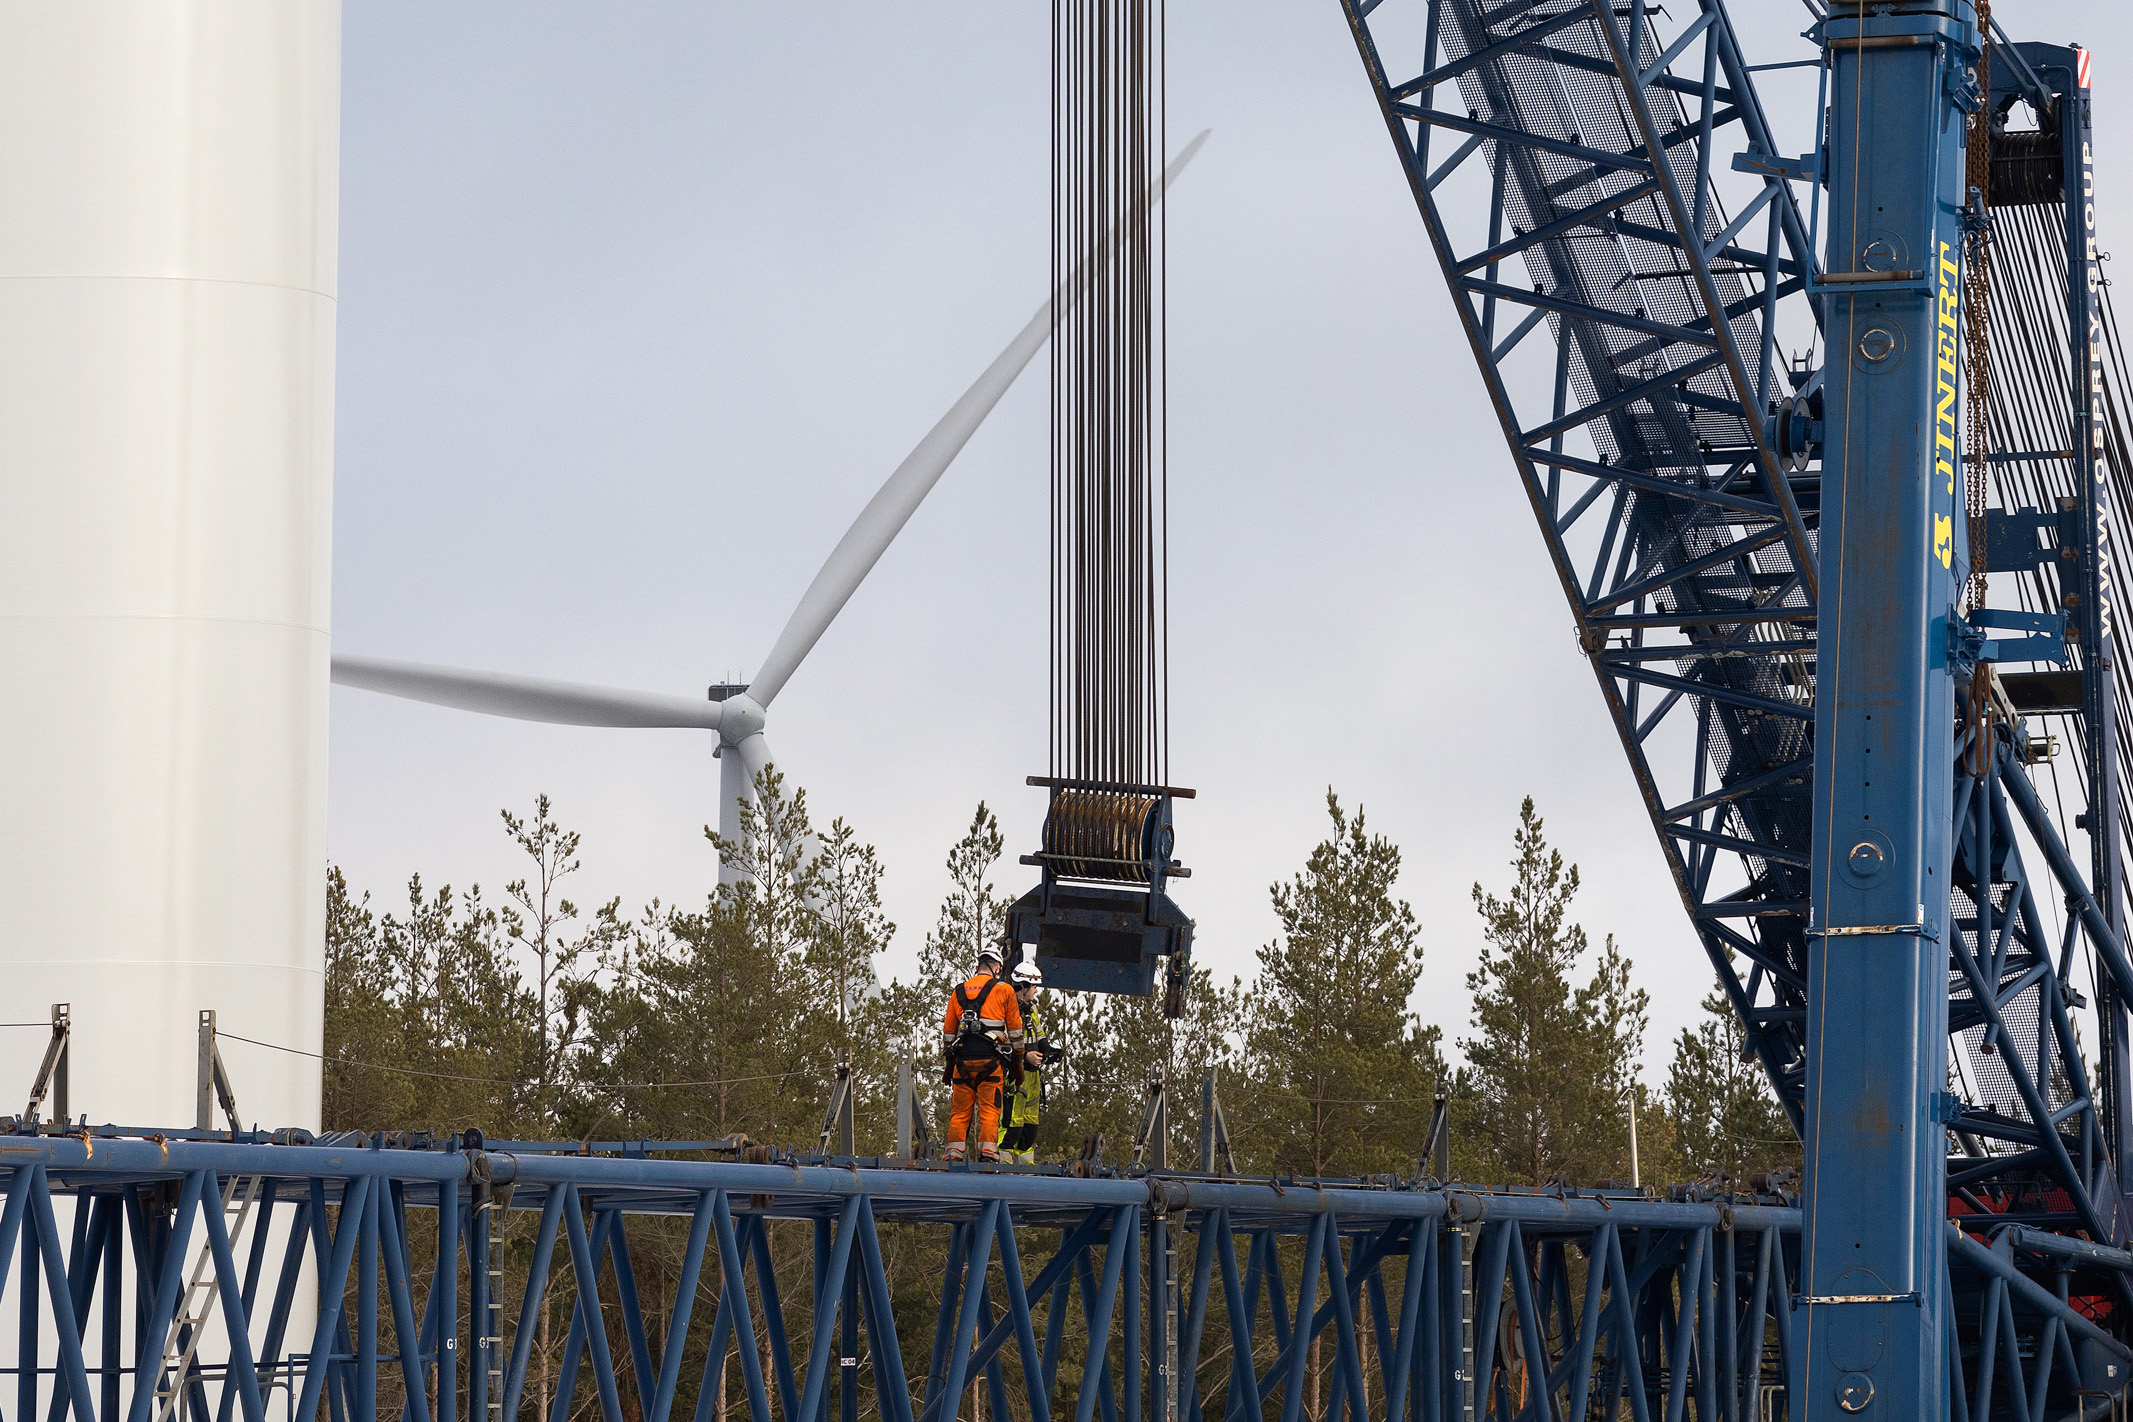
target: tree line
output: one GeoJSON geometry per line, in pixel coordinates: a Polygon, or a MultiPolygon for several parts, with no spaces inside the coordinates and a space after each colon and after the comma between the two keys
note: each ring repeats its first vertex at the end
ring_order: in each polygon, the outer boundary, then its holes
{"type": "MultiPolygon", "coordinates": [[[[941,905],[910,978],[882,978],[881,960],[897,929],[882,910],[880,856],[842,819],[817,829],[805,794],[769,769],[732,842],[705,830],[732,873],[698,904],[578,904],[581,842],[543,795],[526,815],[501,814],[525,868],[496,898],[411,877],[399,902],[382,907],[329,867],[323,1124],[330,1130],[449,1132],[477,1126],[490,1139],[752,1139],[813,1148],[837,1063],[851,1063],[859,1152],[883,1154],[891,1142],[897,1062],[908,1055],[933,1082],[945,996],[999,933],[1012,893],[1000,881],[1005,845],[995,814],[981,802],[945,859],[941,905]]],[[[1549,843],[1531,799],[1522,804],[1506,878],[1472,890],[1482,953],[1465,983],[1470,1009],[1460,1067],[1449,1066],[1440,1031],[1415,1013],[1426,957],[1413,908],[1399,895],[1400,849],[1328,792],[1326,836],[1270,895],[1277,934],[1258,950],[1252,976],[1222,982],[1196,966],[1183,1019],[1165,1020],[1156,999],[1046,992],[1044,1030],[1069,1053],[1048,1075],[1039,1157],[1124,1153],[1138,1125],[1151,1069],[1178,1083],[1169,1146],[1173,1162],[1197,1155],[1197,1083],[1214,1070],[1241,1171],[1295,1177],[1415,1176],[1436,1097],[1450,1098],[1451,1178],[1498,1185],[1627,1181],[1632,1085],[1643,1059],[1648,1004],[1612,937],[1595,949],[1571,914],[1580,876],[1549,843]]],[[[1701,1178],[1716,1188],[1795,1163],[1799,1150],[1717,994],[1674,1044],[1663,1087],[1636,1100],[1638,1145],[1645,1180],[1701,1178]]],[[[922,1382],[945,1245],[934,1231],[891,1227],[881,1239],[907,1377],[922,1382]]],[[[810,1235],[804,1222],[763,1222],[791,1326],[811,1328],[810,1235]]],[[[643,1219],[631,1227],[642,1296],[656,1308],[681,1270],[686,1220],[643,1219]]],[[[567,1288],[559,1280],[534,1320],[527,1406],[537,1410],[558,1380],[567,1288]]],[[[728,1356],[693,1415],[725,1422],[744,1414],[738,1358],[728,1356]]],[[[530,1262],[535,1221],[515,1210],[498,1216],[494,1250],[514,1278],[530,1262]]],[[[713,1311],[698,1308],[686,1339],[684,1377],[703,1377],[713,1311]]],[[[1315,1339],[1306,1359],[1303,1416],[1323,1422],[1325,1362],[1315,1339]]],[[[1227,1356],[1221,1349],[1201,1363],[1201,1388],[1219,1390],[1227,1356]]],[[[1082,1357],[1085,1328],[1070,1310],[1066,1358],[1082,1357]]],[[[881,1415],[870,1365],[862,1381],[862,1416],[881,1415]]],[[[933,1137],[941,1139],[947,1092],[933,1087],[933,1137]]],[[[1079,1365],[1061,1363],[1062,1396],[1079,1390],[1079,1365]]],[[[382,1376],[381,1407],[397,1407],[397,1381],[382,1376]]],[[[983,1390],[973,1379],[970,1416],[986,1420],[983,1390]]],[[[516,1297],[506,1299],[506,1330],[518,1328],[516,1297]]],[[[768,1367],[768,1333],[750,1341],[768,1367]]]]}
{"type": "MultiPolygon", "coordinates": [[[[578,904],[581,844],[546,797],[501,819],[525,866],[498,899],[412,877],[400,902],[382,907],[329,867],[324,1122],[329,1130],[482,1129],[490,1139],[710,1139],[734,1135],[812,1149],[838,1062],[851,1062],[860,1153],[889,1151],[898,1060],[915,1057],[921,1082],[938,1081],[938,1025],[947,994],[1000,931],[1012,892],[1001,881],[1005,845],[995,814],[982,802],[945,858],[940,908],[909,979],[882,975],[895,927],[883,912],[881,857],[841,818],[817,828],[805,793],[768,768],[732,842],[704,831],[733,873],[699,903],[578,904]]],[[[1733,1182],[1797,1164],[1798,1146],[1721,995],[1706,997],[1702,1022],[1678,1034],[1656,1089],[1639,1089],[1649,1006],[1613,936],[1595,945],[1572,915],[1581,876],[1552,844],[1530,796],[1522,804],[1505,877],[1472,887],[1480,959],[1465,979],[1469,1026],[1452,1067],[1439,1029],[1419,1020],[1425,953],[1415,913],[1399,892],[1401,850],[1328,791],[1326,836],[1270,897],[1277,929],[1246,980],[1195,967],[1184,1019],[1164,1020],[1156,999],[1047,991],[1040,1002],[1048,1035],[1069,1053],[1048,1075],[1039,1159],[1125,1150],[1140,1120],[1149,1072],[1163,1069],[1173,1085],[1171,1159],[1197,1157],[1199,1081],[1213,1068],[1242,1171],[1310,1177],[1416,1174],[1435,1097],[1449,1096],[1451,1176],[1468,1182],[1531,1185],[1629,1180],[1632,1108],[1643,1180],[1733,1182]]],[[[934,1140],[945,1126],[946,1091],[932,1087],[934,1140]]]]}

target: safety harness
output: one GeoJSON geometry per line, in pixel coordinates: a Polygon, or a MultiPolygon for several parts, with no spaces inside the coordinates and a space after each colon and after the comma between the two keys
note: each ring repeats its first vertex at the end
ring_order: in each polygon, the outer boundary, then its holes
{"type": "Polygon", "coordinates": [[[956,1062],[966,1064],[980,1062],[996,1064],[1004,1059],[1000,1043],[985,1026],[982,1016],[984,1006],[1000,980],[996,973],[988,976],[978,989],[974,999],[968,995],[968,985],[960,986],[954,991],[954,1000],[959,1012],[958,1032],[952,1054],[956,1062]]]}

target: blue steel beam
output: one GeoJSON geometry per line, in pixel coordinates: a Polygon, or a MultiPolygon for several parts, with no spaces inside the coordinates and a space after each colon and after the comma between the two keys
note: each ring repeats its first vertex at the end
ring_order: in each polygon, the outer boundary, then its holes
{"type": "Polygon", "coordinates": [[[866,1292],[869,1335],[874,1353],[877,1396],[886,1422],[911,1422],[913,1413],[896,1331],[887,1274],[883,1265],[870,1202],[862,1198],[860,1243],[866,1266],[866,1292]]]}
{"type": "MultiPolygon", "coordinates": [[[[637,1291],[626,1231],[620,1227],[617,1211],[602,1211],[608,1227],[608,1258],[614,1272],[619,1303],[630,1350],[638,1398],[654,1397],[655,1387],[649,1340],[643,1321],[643,1312],[637,1291]]],[[[446,1199],[457,1199],[455,1193],[446,1199]]]]}
{"type": "MultiPolygon", "coordinates": [[[[826,1266],[823,1270],[814,1296],[817,1300],[836,1299],[841,1303],[845,1295],[844,1282],[850,1266],[861,1200],[855,1197],[847,1201],[836,1227],[826,1266]]],[[[804,1418],[816,1418],[824,1400],[824,1390],[830,1364],[831,1345],[836,1336],[832,1320],[818,1316],[814,1327],[805,1385],[798,1411],[788,1414],[804,1418]]]]}
{"type": "MultiPolygon", "coordinates": [[[[722,1285],[722,1310],[732,1335],[739,1341],[738,1351],[752,1422],[770,1422],[770,1410],[760,1363],[754,1344],[754,1331],[745,1283],[744,1268],[726,1191],[718,1191],[713,1198],[713,1225],[718,1244],[722,1285]]],[[[725,1354],[714,1332],[714,1343],[706,1364],[707,1379],[714,1359],[722,1372],[725,1354]]]]}
{"type": "MultiPolygon", "coordinates": [[[[191,1190],[187,1210],[219,1211],[211,1181],[239,1171],[265,1177],[318,1214],[289,1225],[295,1252],[325,1283],[308,1353],[260,1363],[308,1417],[337,1395],[354,1422],[374,1422],[381,1401],[362,1366],[396,1362],[383,1405],[417,1416],[429,1389],[437,1416],[472,1399],[482,1354],[462,1347],[456,1272],[484,1250],[409,1251],[421,1221],[469,1218],[479,1239],[489,1183],[518,1171],[510,1207],[542,1221],[506,1283],[529,1305],[505,1335],[515,1361],[530,1344],[548,1282],[568,1283],[578,1342],[544,1397],[514,1365],[512,1418],[557,1416],[589,1367],[603,1415],[661,1417],[682,1402],[679,1362],[692,1302],[707,1288],[720,1306],[694,1407],[700,1416],[732,1351],[751,1358],[748,1271],[767,1310],[785,1287],[755,1249],[768,1219],[826,1221],[816,1258],[792,1266],[822,1286],[798,1395],[773,1394],[757,1368],[750,1416],[816,1416],[826,1403],[843,1298],[861,1299],[879,1416],[912,1422],[874,1214],[899,1229],[957,1236],[934,1347],[940,1422],[981,1373],[1005,1417],[1058,1415],[1057,1364],[1078,1356],[1077,1416],[1131,1418],[1154,1404],[1154,1371],[1139,1343],[1162,1299],[1178,1299],[1179,1417],[1260,1418],[1269,1403],[1298,1415],[1312,1342],[1322,1344],[1328,1405],[1354,1422],[1445,1422],[1460,1417],[1577,1416],[1589,1405],[1659,1420],[1758,1416],[1766,1392],[1784,1407],[1795,1362],[1789,1281],[1800,1277],[1800,1210],[1785,1201],[1429,1188],[1418,1182],[1267,1182],[1184,1175],[1126,1176],[611,1158],[98,1139],[18,1137],[4,1185],[18,1236],[0,1255],[0,1286],[89,1315],[139,1267],[93,1223],[100,1203],[191,1190]],[[637,1223],[686,1216],[692,1241],[669,1297],[654,1297],[624,1268],[637,1223]],[[57,1196],[90,1222],[67,1236],[48,1227],[57,1196]],[[1041,1266],[1022,1245],[1031,1228],[1062,1233],[1041,1266]],[[1182,1235],[1175,1257],[1144,1246],[1158,1221],[1182,1235]],[[653,1372],[649,1311],[673,1320],[653,1372]],[[382,1288],[363,1297],[359,1250],[371,1250],[382,1288]],[[1027,1398],[1007,1392],[1009,1351],[1020,1362],[1027,1398]],[[1164,1271],[1190,1260],[1191,1287],[1172,1289],[1164,1271]],[[1056,1326],[1070,1308],[1089,1326],[1084,1338],[1056,1326]]],[[[2091,1318],[2133,1256],[1984,1218],[1945,1240],[1955,1301],[1952,1367],[1966,1398],[2022,1395],[2058,1410],[2104,1366],[2133,1366],[2133,1354],[2091,1318]]],[[[143,1355],[129,1399],[118,1368],[35,1364],[31,1377],[59,1377],[81,1422],[109,1419],[152,1396],[159,1360],[143,1355]]],[[[209,1249],[215,1285],[242,1330],[283,1305],[243,1291],[243,1238],[209,1249]]],[[[199,1255],[176,1211],[152,1276],[172,1280],[199,1255]]],[[[216,1355],[200,1371],[230,1398],[242,1361],[216,1355]]]]}
{"type": "Polygon", "coordinates": [[[1941,12],[1837,18],[1818,28],[1830,72],[1824,316],[1832,357],[1826,378],[1823,513],[1826,594],[1819,641],[1804,1147],[1806,1227],[1798,1327],[1805,1335],[1800,1386],[1807,1418],[1942,1416],[1946,1411],[1945,1135],[1940,1104],[1947,1085],[1956,660],[1962,582],[1957,397],[1964,232],[1964,110],[1980,98],[1961,78],[1978,61],[1979,39],[1969,4],[1957,0],[1941,12]]]}
{"type": "MultiPolygon", "coordinates": [[[[235,1261],[220,1202],[221,1192],[212,1171],[204,1179],[203,1194],[213,1204],[203,1212],[216,1285],[229,1345],[229,1368],[247,1422],[265,1422],[249,1327],[250,1310],[235,1261]]],[[[89,1394],[71,1306],[55,1319],[62,1354],[68,1368],[65,1379],[84,1408],[89,1394]]],[[[41,1232],[48,1238],[55,1234],[49,1190],[37,1190],[35,1202],[41,1232]]],[[[55,1303],[69,1299],[72,1290],[61,1287],[56,1248],[47,1253],[55,1303]]],[[[418,1422],[429,1422],[417,1395],[418,1422]]],[[[403,1273],[395,1303],[405,1302],[403,1273]]],[[[82,1422],[92,1422],[87,1411],[77,1410],[82,1422]]]]}

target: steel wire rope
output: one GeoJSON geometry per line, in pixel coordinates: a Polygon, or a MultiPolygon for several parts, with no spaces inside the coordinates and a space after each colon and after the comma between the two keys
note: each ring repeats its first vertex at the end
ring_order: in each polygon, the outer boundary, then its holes
{"type": "MultiPolygon", "coordinates": [[[[2008,266],[2008,274],[2025,284],[2024,319],[2048,326],[2039,334],[2031,332],[2023,361],[2002,364],[2013,372],[2029,421],[1998,436],[2003,448],[2012,450],[2065,449],[2076,452],[2084,442],[2083,432],[2071,426],[2072,409],[2063,404],[2070,391],[2079,399],[2078,382],[2065,357],[2074,337],[2066,325],[2065,299],[2070,280],[2064,234],[2046,219],[2057,207],[2025,206],[2000,215],[2016,217],[2009,240],[1994,245],[2020,249],[2026,261],[2008,266]],[[2043,413],[2052,405],[2062,406],[2056,421],[2043,413]]],[[[2039,508],[2050,508],[2057,498],[2079,496],[2079,471],[2070,460],[2048,461],[2063,477],[2032,480],[2039,508]]],[[[2114,393],[2113,366],[2122,365],[2122,354],[2114,350],[2117,332],[2104,312],[2105,348],[2097,352],[2108,398],[2114,393]]],[[[2122,747],[2126,742],[2126,668],[2116,665],[2114,679],[2119,692],[2112,731],[2122,747]]],[[[2107,453],[2105,464],[2115,500],[2123,501],[2123,463],[2107,453]]],[[[2086,726],[2070,720],[2069,737],[2087,759],[2086,726]]],[[[2064,606],[2062,599],[2051,596],[2041,571],[2031,575],[2047,605],[2064,606]]],[[[2118,779],[2121,796],[2131,787],[2121,753],[2118,779]]],[[[2021,468],[2035,468],[2041,477],[2045,466],[2021,460],[2021,468]]],[[[2106,412],[2105,423],[2117,439],[2116,421],[2106,412]]],[[[2060,584],[2053,568],[2052,589],[2060,584]]]]}
{"type": "MultiPolygon", "coordinates": [[[[2109,502],[2122,510],[2129,506],[2129,462],[2127,456],[2127,431],[2117,397],[2126,367],[2108,283],[2101,278],[2099,265],[2092,256],[2081,272],[2081,280],[2091,285],[2093,332],[2103,338],[2099,344],[2089,332],[2081,337],[2088,343],[2102,400],[2091,416],[2103,436],[2100,471],[2109,488],[2109,502]]],[[[2115,660],[2115,749],[2118,760],[2118,789],[2122,804],[2133,792],[2133,771],[2126,763],[2130,743],[2127,702],[2133,692],[2124,656],[2115,660]]],[[[2089,446],[2098,430],[2075,428],[2071,442],[2077,449],[2089,446]]],[[[2104,528],[2100,556],[2110,560],[2116,529],[2104,528]]],[[[2133,830],[2121,819],[2121,843],[2112,848],[2118,852],[2133,842],[2133,830]]],[[[2094,975],[2095,943],[2087,944],[2094,975]]],[[[2088,391],[2076,393],[2077,409],[2088,391]]],[[[2067,277],[2070,288],[2075,275],[2069,267],[2067,277]]],[[[2102,1034],[2106,1048],[2110,1044],[2109,1032],[2102,1034]]],[[[2108,562],[2100,577],[2108,578],[2108,562]]],[[[2106,903],[2106,913],[2116,906],[2106,903]]],[[[2099,992],[2099,1007],[2105,997],[2099,992]]]]}
{"type": "MultiPolygon", "coordinates": [[[[1168,738],[1168,607],[1167,210],[1159,210],[1152,269],[1157,286],[1151,294],[1155,369],[1151,382],[1156,395],[1152,474],[1156,489],[1150,508],[1159,510],[1160,520],[1150,533],[1159,557],[1150,563],[1151,595],[1155,600],[1149,623],[1151,636],[1156,642],[1149,661],[1151,683],[1149,693],[1151,783],[1163,785],[1170,781],[1170,748],[1168,738]]],[[[1154,58],[1156,117],[1153,133],[1142,143],[1143,162],[1155,169],[1162,164],[1167,135],[1167,7],[1157,3],[1154,22],[1158,48],[1154,58]]]]}
{"type": "MultiPolygon", "coordinates": [[[[2066,296],[2076,275],[2068,270],[2065,231],[2051,219],[2060,210],[2055,204],[2001,208],[1994,217],[2002,235],[1994,244],[1995,276],[2013,288],[1992,307],[2003,353],[2008,340],[2020,345],[2020,359],[1998,361],[1993,392],[1994,442],[2007,452],[2078,450],[2087,432],[2073,428],[2069,396],[2080,398],[2077,375],[2066,356],[2076,336],[2066,325],[2066,296]]],[[[2098,421],[2104,432],[2104,476],[2114,502],[2125,508],[2129,496],[2124,423],[2118,401],[2125,362],[2107,285],[2098,284],[2096,301],[2100,341],[2094,353],[2103,398],[2098,421]]],[[[2032,502],[2042,511],[2054,510],[2059,499],[2080,497],[2079,467],[2072,459],[2005,460],[1995,469],[2002,505],[2013,509],[2032,502]]],[[[2099,729],[2116,740],[2117,790],[2122,799],[2133,795],[2133,770],[2124,751],[2133,741],[2128,705],[2133,693],[2124,659],[2114,659],[2114,725],[2099,729]]],[[[2044,608],[2064,607],[2065,590],[2056,564],[2048,563],[2018,579],[2044,608]]],[[[2089,730],[2079,718],[2067,717],[2067,738],[2087,763],[2089,730]]],[[[2115,531],[2105,529],[2103,554],[2111,557],[2115,531]]],[[[2085,783],[2081,806],[2088,809],[2085,783]]],[[[2079,649],[2084,660],[2095,651],[2079,649]]]]}
{"type": "MultiPolygon", "coordinates": [[[[2031,240],[2038,226],[2037,209],[2014,205],[1999,210],[1994,221],[2004,224],[2004,236],[1985,251],[2002,298],[1992,303],[1990,314],[1997,322],[1993,349],[2001,354],[2001,377],[1990,384],[1986,406],[1990,425],[1988,445],[2004,451],[2034,451],[2053,447],[2045,396],[2046,373],[2071,374],[2061,356],[2067,345],[2052,338],[2065,330],[2063,321],[2053,328],[2052,312],[2064,305],[2051,299],[2044,261],[2031,240]],[[2006,359],[2011,345],[2019,352],[2019,359],[2006,359]]],[[[2060,491],[2041,461],[2005,459],[2004,455],[1977,476],[1980,486],[1990,479],[2003,509],[2055,509],[2060,491]]],[[[2057,605],[2058,568],[2048,562],[2018,574],[2013,587],[2024,610],[2037,612],[2057,605]]],[[[2059,823],[2067,824],[2064,787],[2055,759],[2046,763],[2059,823]]],[[[2048,895],[2054,943],[2063,940],[2066,925],[2059,898],[2048,895]]],[[[2085,962],[2093,986],[2096,982],[2093,945],[2085,942],[2085,962]]],[[[2069,740],[2086,743],[2085,729],[2070,717],[2069,740]]],[[[1973,563],[1981,561],[1981,553],[1973,547],[1973,563]]],[[[2034,766],[2023,771],[2035,782],[2034,766]]]]}
{"type": "MultiPolygon", "coordinates": [[[[1059,393],[1061,388],[1066,331],[1058,293],[1064,275],[1059,254],[1056,207],[1060,185],[1061,130],[1057,89],[1062,57],[1057,0],[1054,0],[1051,40],[1051,70],[1055,92],[1050,112],[1050,194],[1054,207],[1050,261],[1053,296],[1052,327],[1054,334],[1047,352],[1050,378],[1047,400],[1047,597],[1047,703],[1048,777],[1061,776],[1061,641],[1059,619],[1061,596],[1059,557],[1060,537],[1060,489],[1058,451],[1061,432],[1059,393]]],[[[1069,313],[1080,304],[1076,300],[1069,308],[1069,313]]]]}
{"type": "MultiPolygon", "coordinates": [[[[2004,263],[2015,287],[2016,300],[1994,303],[1994,315],[2011,307],[2023,358],[2011,363],[2014,377],[1996,382],[1995,393],[2008,392],[2012,398],[1994,402],[1996,414],[2008,415],[1994,440],[2003,450],[2028,451],[2070,446],[2076,442],[2070,427],[2053,434],[2046,410],[2049,400],[2045,371],[2061,378],[2056,382],[2063,394],[2072,373],[2063,357],[2067,347],[2063,300],[2049,299],[2053,286],[2064,292],[2064,282],[2050,283],[2046,265],[2055,248],[2063,258],[2063,248],[2057,243],[2038,244],[2034,239],[2047,235],[2036,209],[2015,208],[2002,213],[2017,219],[2008,225],[2015,242],[1994,242],[1996,258],[2015,245],[2029,260],[2004,263]]],[[[2001,502],[2010,510],[2032,501],[2039,510],[2053,510],[2061,498],[2078,494],[2075,478],[2052,479],[2044,461],[2004,461],[1998,468],[2013,473],[2002,481],[2001,502]],[[2005,484],[2024,486],[2011,499],[2005,484]]],[[[2045,563],[2016,582],[2026,609],[2041,610],[2065,606],[2057,564],[2045,563]]],[[[2082,719],[2068,717],[2067,734],[2085,764],[2089,753],[2087,727],[2082,719]]],[[[2060,824],[2068,824],[2056,762],[2050,771],[2060,824]]],[[[2083,809],[2089,799],[2083,782],[2083,809]]],[[[2056,472],[2071,475],[2062,465],[2056,472]]],[[[2089,649],[2082,660],[2095,656],[2089,649]]]]}
{"type": "MultiPolygon", "coordinates": [[[[1992,106],[1990,102],[1990,0],[1976,0],[1978,32],[1984,37],[1975,68],[1975,81],[1981,99],[1969,122],[1965,156],[1966,207],[1975,204],[1974,225],[1970,235],[1971,257],[1964,269],[1965,450],[1979,473],[1964,483],[1965,509],[1973,549],[1986,545],[1986,495],[1989,469],[1990,319],[1991,268],[1990,253],[1990,139],[1992,106]]],[[[1986,560],[1973,555],[1967,598],[1970,609],[1984,608],[1987,594],[1986,560]]],[[[1982,709],[1973,707],[1973,714],[1982,718],[1982,709]]],[[[1981,671],[1976,688],[1984,686],[1981,671]]]]}
{"type": "Polygon", "coordinates": [[[1165,110],[1162,77],[1163,9],[1157,0],[1053,0],[1052,263],[1062,273],[1073,252],[1101,245],[1108,254],[1061,327],[1052,352],[1049,569],[1051,599],[1048,734],[1052,777],[1104,785],[1160,780],[1167,695],[1166,499],[1162,331],[1164,226],[1147,184],[1161,166],[1165,110]]]}
{"type": "Polygon", "coordinates": [[[1434,1104],[1436,1097],[1332,1098],[1318,1097],[1300,1093],[1289,1093],[1297,1099],[1315,1104],[1332,1105],[1399,1105],[1434,1104]]]}
{"type": "MultiPolygon", "coordinates": [[[[2115,318],[2110,283],[2098,276],[2093,301],[2100,323],[2104,350],[2096,355],[2103,386],[2102,422],[2111,502],[2120,512],[2133,507],[2133,458],[2129,458],[2129,439],[2126,421],[2119,405],[2119,392],[2128,367],[2115,318]]],[[[2133,672],[2124,656],[2115,659],[2116,724],[2121,800],[2133,802],[2133,755],[2133,722],[2128,721],[2133,712],[2133,672]]],[[[2105,533],[2104,554],[2113,555],[2117,541],[2115,525],[2105,533]]],[[[2123,847],[2133,848],[2133,826],[2122,820],[2123,847]]],[[[2089,431],[2076,432],[2084,442],[2092,436],[2089,431]]],[[[2112,565],[2122,567],[2122,561],[2113,556],[2112,565]]]]}
{"type": "MultiPolygon", "coordinates": [[[[2055,421],[2049,408],[2070,389],[2073,373],[2066,360],[2070,334],[2065,319],[2066,268],[2063,241],[2053,240],[2042,207],[2018,206],[2000,210],[1995,217],[2004,234],[1992,246],[1995,279],[2008,282],[2011,300],[1993,302],[1993,316],[2005,317],[2013,329],[1997,338],[2002,352],[2010,339],[2020,345],[2021,359],[1999,362],[1990,408],[1995,419],[1994,443],[2010,453],[2070,448],[2079,441],[2070,426],[2071,409],[2063,407],[2055,421]]],[[[2041,511],[2054,511],[2060,499],[2079,495],[2078,481],[2065,460],[2010,460],[2003,455],[1995,473],[2003,507],[2013,509],[2032,503],[2041,511]]],[[[2063,582],[2055,563],[2029,570],[2016,581],[2026,607],[2033,592],[2038,610],[2063,606],[2063,582]]],[[[2069,719],[2068,736],[2086,762],[2088,728],[2079,720],[2069,719]]]]}
{"type": "Polygon", "coordinates": [[[801,1069],[780,1073],[712,1080],[603,1083],[584,1083],[561,1080],[545,1083],[514,1078],[435,1072],[368,1062],[290,1047],[217,1029],[216,1040],[231,1040],[287,1054],[314,1059],[331,1065],[431,1079],[500,1085],[539,1090],[549,1090],[567,1087],[590,1092],[676,1088],[707,1088],[783,1080],[811,1074],[801,1069]]]}

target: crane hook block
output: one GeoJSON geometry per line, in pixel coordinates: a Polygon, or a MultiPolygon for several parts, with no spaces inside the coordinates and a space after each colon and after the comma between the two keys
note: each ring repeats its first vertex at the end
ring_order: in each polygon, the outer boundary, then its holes
{"type": "Polygon", "coordinates": [[[1168,787],[1031,779],[1051,789],[1041,851],[1020,861],[1040,869],[1042,881],[1008,908],[1007,925],[1013,959],[1033,958],[1049,986],[1076,991],[1152,995],[1162,980],[1167,1016],[1182,1015],[1193,923],[1164,892],[1164,881],[1190,874],[1173,859],[1172,802],[1193,794],[1168,787]]]}

